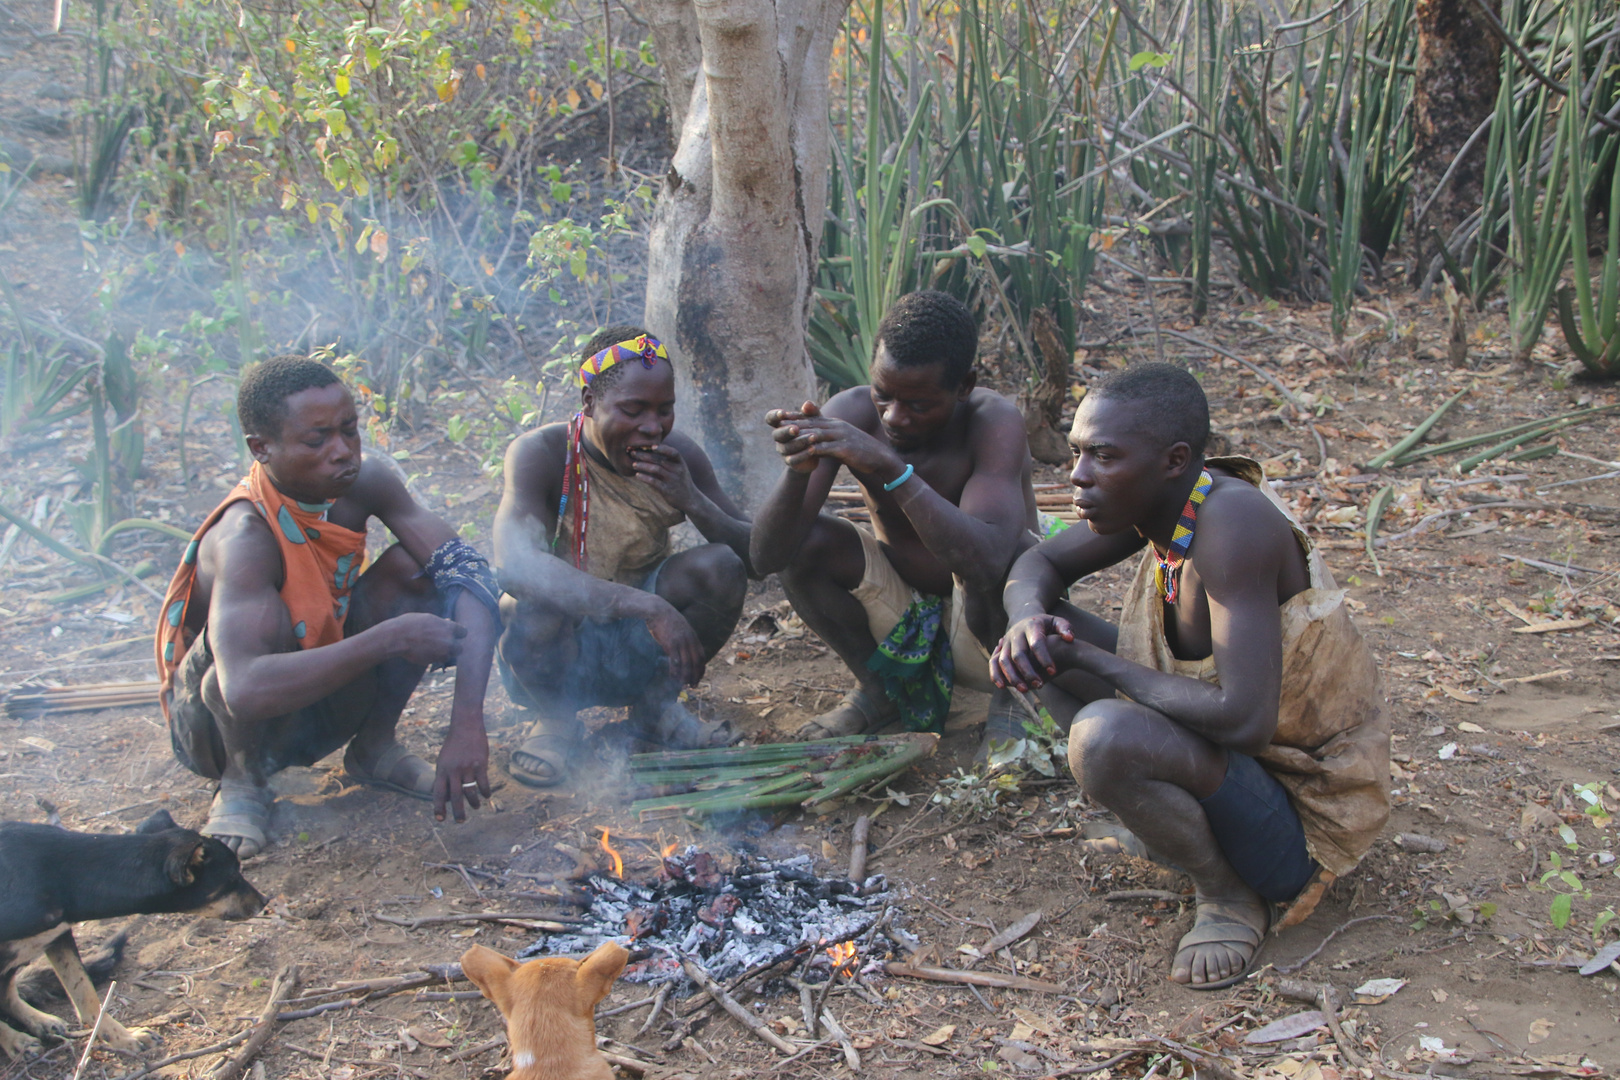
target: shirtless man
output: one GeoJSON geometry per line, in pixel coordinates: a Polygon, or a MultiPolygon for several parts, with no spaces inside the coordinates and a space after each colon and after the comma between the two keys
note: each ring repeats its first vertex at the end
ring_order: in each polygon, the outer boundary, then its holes
{"type": "Polygon", "coordinates": [[[681,749],[723,744],[732,738],[725,724],[699,721],[677,699],[683,686],[694,685],[734,629],[746,595],[750,523],[721,490],[708,456],[692,439],[675,430],[674,371],[661,345],[637,326],[619,325],[601,330],[584,346],[576,376],[582,409],[570,423],[549,425],[515,439],[506,455],[505,486],[493,529],[505,629],[498,648],[501,673],[513,701],[540,714],[511,758],[510,775],[534,787],[561,783],[581,735],[577,711],[592,706],[631,706],[630,730],[644,741],[681,749]],[[687,519],[709,543],[673,554],[669,529],[687,519]]]}
{"type": "Polygon", "coordinates": [[[447,523],[415,502],[389,464],[363,457],[354,398],[331,370],[302,356],[279,356],[245,369],[236,406],[254,467],[199,529],[172,581],[159,620],[156,643],[164,709],[177,759],[192,771],[221,783],[202,833],[217,837],[245,859],[265,847],[271,808],[270,776],[289,765],[307,766],[347,743],[344,768],[356,781],[432,801],[439,821],[448,803],[457,821],[490,794],[482,709],[497,629],[496,589],[486,563],[447,523]],[[448,732],[435,767],[404,751],[395,738],[396,723],[427,666],[449,664],[457,668],[448,732]],[[376,516],[399,540],[364,569],[366,525],[376,516]]]}
{"type": "Polygon", "coordinates": [[[1010,627],[991,658],[995,683],[1037,692],[1055,717],[1071,719],[1069,764],[1088,795],[1115,813],[1155,857],[1186,870],[1196,885],[1197,920],[1178,946],[1170,978],[1201,990],[1230,985],[1249,971],[1270,924],[1271,905],[1295,899],[1315,875],[1326,882],[1354,867],[1387,819],[1388,734],[1376,669],[1328,573],[1251,460],[1203,458],[1209,423],[1205,393],[1189,372],[1169,364],[1138,364],[1104,379],[1084,399],[1072,427],[1074,501],[1089,529],[1070,528],[1024,553],[1013,566],[1004,594],[1010,627]],[[1068,584],[1143,551],[1117,627],[1067,602],[1068,584]]]}
{"type": "MultiPolygon", "coordinates": [[[[948,660],[957,682],[990,692],[984,660],[1004,624],[998,593],[1017,551],[1034,542],[1037,517],[1023,417],[1010,401],[975,384],[976,325],[970,311],[945,293],[927,291],[905,295],[885,314],[878,331],[868,385],[834,395],[821,409],[807,402],[798,410],[774,410],[766,417],[788,469],[755,518],[751,557],[757,574],[777,572],[796,612],[841,658],[860,682],[838,707],[804,725],[800,737],[818,738],[863,732],[894,720],[901,709],[869,662],[903,620],[917,621],[912,592],[944,600],[932,639],[914,637],[910,644],[932,651],[934,667],[948,660]],[[874,526],[871,531],[821,511],[841,466],[847,466],[861,487],[874,526]]],[[[941,726],[949,702],[945,699],[908,712],[907,725],[941,726]]]]}

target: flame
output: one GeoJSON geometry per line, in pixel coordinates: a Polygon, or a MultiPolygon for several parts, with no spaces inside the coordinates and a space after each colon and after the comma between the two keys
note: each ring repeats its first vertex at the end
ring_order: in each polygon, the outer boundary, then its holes
{"type": "Polygon", "coordinates": [[[612,872],[614,876],[622,878],[623,874],[623,860],[621,856],[609,843],[610,831],[608,827],[601,827],[600,848],[612,858],[612,872]]]}
{"type": "Polygon", "coordinates": [[[851,964],[856,958],[856,947],[853,941],[843,941],[825,950],[832,962],[835,969],[842,969],[851,964]]]}
{"type": "Polygon", "coordinates": [[[675,853],[680,845],[677,840],[664,846],[661,850],[661,856],[665,858],[669,857],[675,853]]]}

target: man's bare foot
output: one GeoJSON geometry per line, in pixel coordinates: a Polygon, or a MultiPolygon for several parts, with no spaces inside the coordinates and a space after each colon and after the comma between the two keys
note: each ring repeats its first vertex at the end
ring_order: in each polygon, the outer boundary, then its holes
{"type": "Polygon", "coordinates": [[[666,749],[683,750],[716,748],[730,745],[739,738],[727,721],[705,721],[695,715],[676,697],[652,704],[640,703],[630,709],[628,726],[640,739],[666,749]]]}
{"type": "Polygon", "coordinates": [[[796,740],[807,741],[862,734],[892,721],[898,714],[898,708],[880,691],[868,691],[862,687],[846,694],[837,707],[805,723],[794,734],[796,740]]]}
{"type": "Polygon", "coordinates": [[[1252,899],[1198,900],[1194,927],[1179,941],[1170,979],[1200,990],[1220,989],[1238,982],[1251,968],[1269,928],[1270,910],[1264,900],[1254,895],[1252,899]]]}
{"type": "Polygon", "coordinates": [[[220,787],[212,803],[208,821],[199,832],[218,839],[243,859],[256,855],[268,845],[267,832],[274,795],[269,788],[244,780],[226,778],[220,781],[220,787]]]}

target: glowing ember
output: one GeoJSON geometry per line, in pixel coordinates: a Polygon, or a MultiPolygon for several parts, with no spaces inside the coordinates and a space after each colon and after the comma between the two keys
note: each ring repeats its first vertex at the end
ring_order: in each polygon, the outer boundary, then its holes
{"type": "Polygon", "coordinates": [[[612,873],[615,878],[623,878],[623,860],[619,853],[609,844],[610,830],[606,827],[601,827],[600,848],[612,858],[612,873]]]}
{"type": "Polygon", "coordinates": [[[825,950],[830,958],[835,969],[842,969],[851,964],[856,958],[856,947],[853,941],[843,941],[825,950]]]}

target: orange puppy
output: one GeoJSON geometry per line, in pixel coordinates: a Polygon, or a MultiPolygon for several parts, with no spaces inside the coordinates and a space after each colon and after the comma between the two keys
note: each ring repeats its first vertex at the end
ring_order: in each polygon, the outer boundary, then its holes
{"type": "Polygon", "coordinates": [[[513,1068],[509,1080],[612,1080],[613,1075],[607,1060],[596,1050],[594,1010],[623,970],[630,954],[611,941],[602,944],[582,962],[553,956],[522,963],[481,945],[470,948],[461,959],[463,971],[506,1018],[513,1068]]]}

